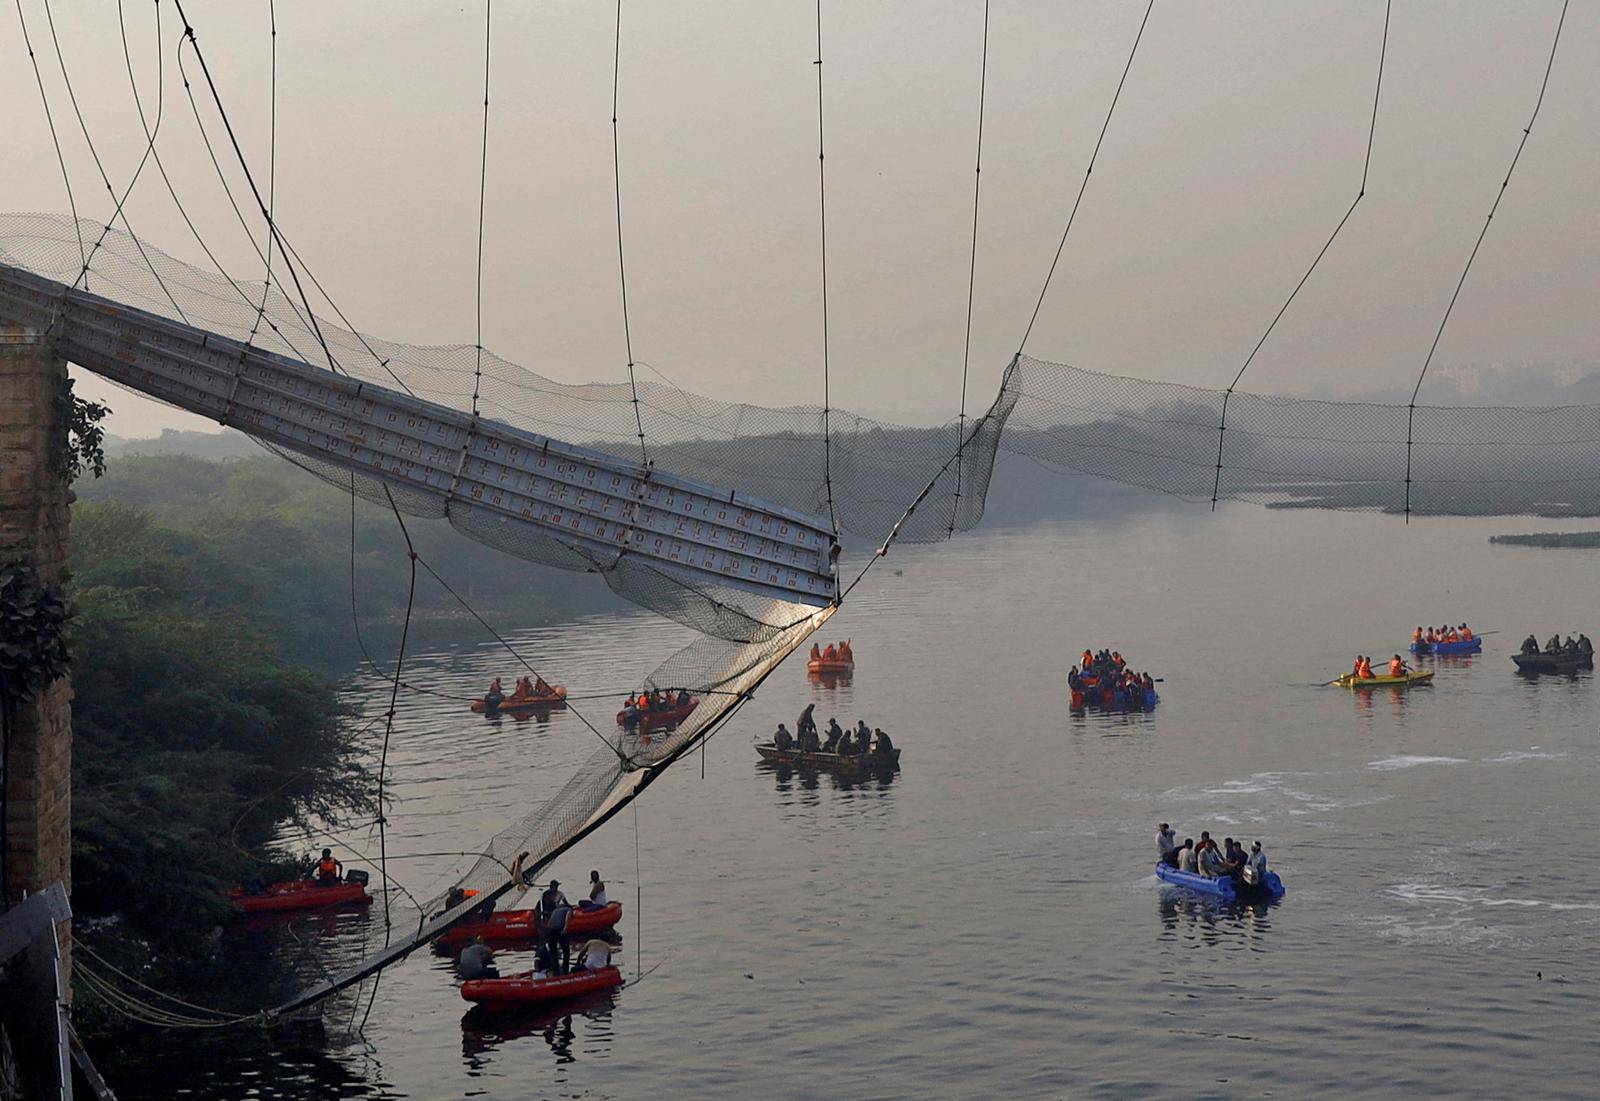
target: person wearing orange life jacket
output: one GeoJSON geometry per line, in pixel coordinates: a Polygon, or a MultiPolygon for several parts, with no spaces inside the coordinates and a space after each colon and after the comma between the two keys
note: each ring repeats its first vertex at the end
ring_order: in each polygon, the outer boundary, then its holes
{"type": "Polygon", "coordinates": [[[1081,666],[1086,675],[1093,668],[1094,660],[1092,652],[1086,649],[1082,655],[1081,666]]]}
{"type": "Polygon", "coordinates": [[[542,696],[548,696],[554,694],[554,689],[540,676],[535,680],[534,687],[535,694],[542,696]]]}
{"type": "Polygon", "coordinates": [[[1461,640],[1464,642],[1471,642],[1474,636],[1467,624],[1463,623],[1460,628],[1461,634],[1461,640]]]}
{"type": "Polygon", "coordinates": [[[1438,640],[1435,630],[1432,626],[1429,626],[1426,631],[1425,640],[1429,645],[1435,644],[1438,640]]]}
{"type": "Polygon", "coordinates": [[[823,651],[821,659],[825,662],[832,662],[837,660],[837,649],[834,643],[829,643],[823,651]]]}
{"type": "Polygon", "coordinates": [[[1404,661],[1398,654],[1395,654],[1390,661],[1388,669],[1388,676],[1395,678],[1402,678],[1407,672],[1404,661]]]}
{"type": "Polygon", "coordinates": [[[814,642],[811,647],[809,657],[811,661],[820,661],[822,656],[820,648],[818,644],[814,642]]]}
{"type": "Polygon", "coordinates": [[[1360,679],[1373,679],[1375,676],[1371,665],[1370,658],[1363,656],[1360,660],[1357,674],[1360,679]]]}
{"type": "Polygon", "coordinates": [[[853,652],[850,641],[848,639],[840,644],[838,651],[838,660],[846,662],[853,662],[853,652]]]}
{"type": "Polygon", "coordinates": [[[342,871],[342,863],[331,856],[331,849],[324,848],[314,868],[314,876],[319,886],[332,886],[338,884],[342,871]]]}
{"type": "Polygon", "coordinates": [[[1461,641],[1460,634],[1455,628],[1451,628],[1446,636],[1445,641],[1448,643],[1457,643],[1461,641]]]}
{"type": "Polygon", "coordinates": [[[1112,651],[1112,662],[1119,671],[1124,667],[1125,663],[1119,652],[1112,651]]]}
{"type": "Polygon", "coordinates": [[[1362,655],[1358,654],[1354,662],[1350,675],[1352,677],[1360,677],[1362,665],[1364,659],[1362,655]]]}

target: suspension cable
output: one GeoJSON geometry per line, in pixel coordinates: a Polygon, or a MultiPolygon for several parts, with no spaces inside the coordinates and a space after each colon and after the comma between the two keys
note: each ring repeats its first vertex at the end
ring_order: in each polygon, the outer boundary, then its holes
{"type": "Polygon", "coordinates": [[[81,226],[78,216],[75,198],[60,141],[36,56],[29,37],[21,0],[16,0],[16,8],[26,50],[36,78],[47,123],[58,160],[77,236],[80,258],[86,269],[88,261],[81,226]]]}
{"type": "Polygon", "coordinates": [[[1057,249],[1044,281],[1035,307],[1018,347],[1017,354],[1021,355],[1038,317],[1089,181],[1094,166],[1153,8],[1154,0],[1149,0],[1125,66],[1098,136],[1081,184],[1073,203],[1057,249]]]}
{"type": "Polygon", "coordinates": [[[1217,460],[1211,504],[1214,512],[1219,499],[1228,403],[1239,382],[1290,306],[1322,260],[1364,196],[1369,172],[1379,104],[1392,5],[1392,0],[1387,0],[1378,68],[1364,161],[1358,192],[1326,241],[1274,317],[1239,369],[1223,396],[1218,429],[1219,433],[1217,460]]]}
{"type": "Polygon", "coordinates": [[[990,0],[985,0],[980,71],[980,87],[973,198],[972,227],[961,388],[956,439],[958,449],[957,454],[955,491],[947,537],[953,537],[959,518],[963,471],[962,450],[961,445],[964,432],[972,331],[981,185],[981,165],[986,93],[987,53],[990,0]]]}
{"type": "Polygon", "coordinates": [[[1411,511],[1413,428],[1417,396],[1471,268],[1505,193],[1541,108],[1548,85],[1570,0],[1564,0],[1535,105],[1483,226],[1476,240],[1447,306],[1420,372],[1408,406],[1407,426],[1404,516],[1408,524],[1411,511]]]}
{"type": "Polygon", "coordinates": [[[627,291],[620,181],[618,113],[620,71],[620,41],[622,14],[622,0],[617,0],[614,48],[613,89],[611,120],[618,255],[622,313],[627,359],[627,368],[638,437],[643,461],[648,466],[650,462],[642,422],[631,337],[627,291]]]}
{"type": "MultiPolygon", "coordinates": [[[[88,148],[100,177],[110,197],[116,203],[116,194],[91,135],[73,87],[53,20],[53,14],[49,0],[44,0],[43,5],[53,45],[68,96],[88,148]]],[[[182,313],[165,282],[157,272],[133,230],[125,212],[118,203],[112,219],[120,218],[125,228],[168,301],[181,317],[182,313]]],[[[84,260],[84,268],[79,278],[85,278],[88,264],[92,259],[92,249],[84,260]]]]}
{"type": "Polygon", "coordinates": [[[480,155],[480,180],[477,233],[476,276],[475,367],[471,412],[476,421],[479,411],[479,400],[482,376],[483,344],[482,306],[483,302],[483,266],[489,113],[490,69],[492,22],[492,0],[485,0],[485,30],[484,39],[482,135],[480,155]]]}
{"type": "MultiPolygon", "coordinates": [[[[268,0],[270,46],[269,140],[268,198],[268,214],[270,218],[275,209],[277,84],[277,34],[275,14],[275,0],[268,0]]],[[[245,344],[247,348],[252,344],[264,319],[272,282],[273,237],[269,233],[266,244],[265,271],[261,302],[257,310],[257,315],[245,344]]]]}
{"type": "Polygon", "coordinates": [[[814,63],[817,75],[817,92],[819,191],[819,225],[821,272],[822,334],[822,358],[824,390],[823,419],[824,453],[824,480],[829,516],[833,531],[837,534],[839,527],[834,504],[831,474],[831,402],[829,360],[829,326],[827,272],[827,238],[822,39],[822,23],[821,0],[816,0],[816,38],[817,56],[814,63]]]}

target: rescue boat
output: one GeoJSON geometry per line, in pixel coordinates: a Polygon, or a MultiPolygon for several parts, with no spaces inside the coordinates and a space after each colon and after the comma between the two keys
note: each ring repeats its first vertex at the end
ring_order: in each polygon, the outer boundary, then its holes
{"type": "Polygon", "coordinates": [[[1419,670],[1409,672],[1397,677],[1384,674],[1366,678],[1360,678],[1347,673],[1330,683],[1352,689],[1368,689],[1389,687],[1400,688],[1430,684],[1435,674],[1433,670],[1419,670]]]}
{"type": "Polygon", "coordinates": [[[272,884],[261,894],[252,894],[241,888],[232,888],[227,895],[234,906],[245,913],[273,913],[312,910],[343,905],[369,905],[373,900],[366,890],[367,872],[351,870],[344,881],[325,886],[314,880],[296,880],[272,884]]]}
{"type": "Polygon", "coordinates": [[[474,699],[469,706],[472,713],[504,713],[565,706],[565,700],[567,693],[565,686],[553,686],[550,693],[519,697],[514,696],[504,697],[491,704],[489,697],[474,699]]]}
{"type": "MultiPolygon", "coordinates": [[[[494,913],[486,921],[462,922],[449,929],[435,941],[443,947],[452,949],[461,948],[480,936],[488,943],[530,942],[538,938],[540,930],[535,909],[522,909],[494,913]]],[[[611,901],[606,906],[593,910],[585,910],[575,907],[569,911],[565,934],[571,936],[613,928],[622,918],[621,902],[611,901]]]]}
{"type": "Polygon", "coordinates": [[[621,986],[623,982],[622,974],[616,966],[610,965],[596,970],[583,969],[563,975],[534,979],[531,971],[508,977],[470,980],[463,982],[460,989],[462,998],[488,1009],[507,1009],[565,999],[621,986]]]}

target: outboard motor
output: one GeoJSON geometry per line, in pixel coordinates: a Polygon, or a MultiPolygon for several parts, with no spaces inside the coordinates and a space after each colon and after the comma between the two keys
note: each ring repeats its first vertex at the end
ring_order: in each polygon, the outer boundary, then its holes
{"type": "Polygon", "coordinates": [[[369,873],[365,870],[355,869],[351,869],[346,871],[346,882],[353,885],[358,884],[364,887],[368,885],[369,879],[369,873]]]}

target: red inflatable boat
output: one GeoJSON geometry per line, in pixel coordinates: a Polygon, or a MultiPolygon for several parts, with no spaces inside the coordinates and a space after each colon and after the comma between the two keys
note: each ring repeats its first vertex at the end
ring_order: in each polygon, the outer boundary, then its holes
{"type": "MultiPolygon", "coordinates": [[[[525,942],[537,939],[539,932],[534,909],[522,909],[493,913],[487,921],[459,923],[437,938],[437,943],[451,949],[463,947],[479,936],[489,943],[525,942]]],[[[569,914],[565,933],[570,936],[589,933],[615,927],[622,917],[621,902],[612,901],[602,908],[590,911],[573,908],[569,914]]]]}
{"type": "Polygon", "coordinates": [[[676,724],[689,716],[699,705],[699,698],[691,698],[686,704],[644,712],[640,711],[636,706],[628,707],[617,713],[616,720],[619,725],[627,727],[637,726],[641,729],[646,730],[676,724]]]}
{"type": "Polygon", "coordinates": [[[489,1009],[510,1009],[564,999],[621,986],[624,978],[615,965],[595,970],[579,970],[569,974],[534,980],[529,972],[506,978],[469,980],[461,985],[461,997],[489,1009]]]}
{"type": "Polygon", "coordinates": [[[246,913],[266,913],[311,910],[340,905],[367,905],[373,901],[363,882],[342,882],[327,887],[310,880],[297,880],[270,885],[265,894],[249,894],[239,887],[229,891],[229,898],[236,907],[246,913]]]}

